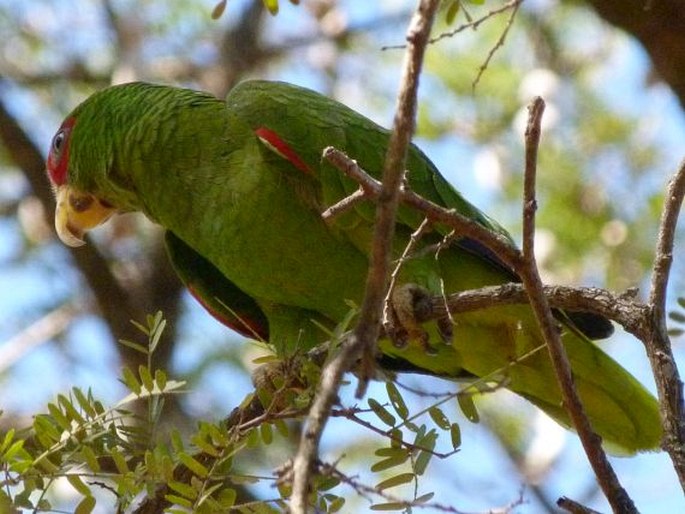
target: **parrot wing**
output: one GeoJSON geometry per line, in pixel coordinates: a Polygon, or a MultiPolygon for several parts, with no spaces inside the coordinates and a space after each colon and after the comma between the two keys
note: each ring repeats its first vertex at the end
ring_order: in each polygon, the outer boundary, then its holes
{"type": "MultiPolygon", "coordinates": [[[[266,151],[271,151],[292,164],[300,173],[304,182],[315,180],[320,191],[319,206],[321,210],[352,194],[359,186],[328,162],[322,162],[322,149],[330,145],[344,151],[372,176],[380,181],[390,132],[341,104],[310,90],[286,83],[254,80],[241,83],[228,94],[226,101],[230,109],[238,112],[241,119],[246,122],[264,144],[266,151]],[[307,106],[304,123],[291,123],[298,116],[302,117],[302,106],[307,106]]],[[[502,226],[465,199],[441,174],[426,155],[414,144],[409,147],[407,159],[407,182],[413,191],[432,202],[452,209],[511,241],[511,236],[502,226]]],[[[368,254],[375,207],[373,202],[364,202],[355,206],[353,212],[341,215],[334,223],[364,252],[368,254]]],[[[493,252],[478,241],[467,237],[455,239],[452,245],[476,257],[500,276],[493,283],[520,282],[517,274],[493,252]]],[[[590,339],[605,339],[613,333],[613,326],[609,320],[593,313],[579,312],[554,313],[563,321],[571,324],[590,339]]],[[[415,209],[400,205],[397,220],[406,235],[418,227],[424,217],[415,209]]],[[[448,230],[439,226],[435,230],[442,236],[446,235],[448,230]]]]}
{"type": "Polygon", "coordinates": [[[165,234],[165,243],[169,257],[179,277],[189,291],[207,311],[222,323],[245,337],[262,341],[269,341],[268,322],[263,312],[254,300],[231,282],[210,262],[168,230],[165,234]]]}

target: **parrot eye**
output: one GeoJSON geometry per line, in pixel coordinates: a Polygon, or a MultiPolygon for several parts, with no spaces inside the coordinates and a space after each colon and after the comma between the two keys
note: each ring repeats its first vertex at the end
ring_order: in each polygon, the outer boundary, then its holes
{"type": "Polygon", "coordinates": [[[65,138],[65,132],[62,128],[62,130],[58,131],[56,135],[54,137],[52,143],[52,150],[57,154],[59,154],[62,148],[65,138]]]}

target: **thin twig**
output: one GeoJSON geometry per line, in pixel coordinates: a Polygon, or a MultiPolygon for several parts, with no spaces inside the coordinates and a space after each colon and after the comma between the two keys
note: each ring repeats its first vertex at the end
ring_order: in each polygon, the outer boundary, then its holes
{"type": "Polygon", "coordinates": [[[685,491],[685,409],[683,403],[683,386],[672,350],[666,327],[666,298],[668,281],[673,258],[673,250],[677,221],[685,193],[685,160],[670,182],[661,218],[648,304],[651,310],[652,329],[649,337],[645,340],[647,352],[655,379],[660,403],[664,434],[663,447],[668,452],[680,481],[682,487],[685,491]]]}
{"type": "Polygon", "coordinates": [[[432,44],[442,39],[452,37],[466,29],[471,28],[475,31],[485,21],[509,9],[517,9],[524,0],[512,0],[497,8],[493,9],[481,17],[475,20],[473,20],[459,26],[451,31],[445,32],[430,40],[431,45],[432,44]]]}
{"type": "MultiPolygon", "coordinates": [[[[322,472],[329,474],[337,478],[342,482],[353,488],[357,494],[371,500],[371,496],[377,496],[384,499],[386,502],[401,506],[408,510],[409,508],[416,509],[428,509],[453,514],[467,514],[467,513],[454,507],[436,502],[419,502],[403,499],[377,487],[371,487],[343,473],[334,466],[326,463],[322,463],[322,472]]],[[[517,499],[505,506],[488,509],[487,514],[508,514],[525,502],[522,492],[517,499]]],[[[395,508],[391,510],[400,510],[395,508]]]]}
{"type": "Polygon", "coordinates": [[[439,0],[421,0],[413,17],[407,32],[408,49],[405,55],[401,85],[394,122],[383,171],[383,188],[377,204],[373,243],[364,297],[358,321],[351,337],[346,340],[341,351],[325,368],[302,433],[298,450],[293,463],[293,488],[290,505],[291,512],[306,513],[308,505],[307,500],[311,473],[318,454],[319,443],[344,373],[348,370],[361,352],[363,365],[357,394],[364,390],[373,370],[373,349],[380,334],[380,324],[383,301],[386,296],[397,207],[399,202],[399,190],[403,180],[407,150],[414,131],[418,84],[425,50],[439,0]]]}
{"type": "Polygon", "coordinates": [[[520,5],[521,1],[513,2],[512,11],[502,32],[492,48],[490,49],[486,58],[479,68],[477,74],[472,83],[472,90],[476,91],[475,89],[493,57],[496,51],[504,45],[507,36],[512,26],[520,5]]]}
{"type": "Polygon", "coordinates": [[[351,209],[359,203],[367,199],[367,194],[361,187],[356,191],[340,201],[326,209],[321,215],[322,219],[327,222],[329,222],[336,217],[351,209]]]}
{"type": "Polygon", "coordinates": [[[593,431],[575,386],[571,366],[566,353],[550,307],[543,293],[543,286],[537,267],[534,251],[536,192],[537,157],[541,130],[541,120],[545,105],[541,97],[536,97],[529,107],[529,117],[526,131],[523,218],[523,245],[524,265],[520,270],[520,277],[529,295],[531,305],[545,340],[560,388],[565,407],[573,423],[599,484],[615,513],[638,513],[632,500],[621,485],[601,446],[601,438],[593,431]]]}
{"type": "Polygon", "coordinates": [[[431,224],[429,218],[425,218],[417,229],[410,235],[410,238],[395,266],[391,274],[386,297],[383,303],[383,314],[382,319],[386,332],[391,324],[390,321],[392,319],[391,308],[391,297],[401,269],[409,257],[414,251],[423,236],[430,228],[431,224]]]}
{"type": "MultiPolygon", "coordinates": [[[[524,0],[511,0],[500,7],[491,10],[479,18],[474,20],[469,21],[461,25],[450,31],[444,32],[433,38],[429,39],[429,44],[433,44],[443,39],[450,38],[463,31],[470,28],[474,30],[477,30],[481,24],[494,16],[512,8],[517,8],[524,0]]],[[[407,45],[390,45],[381,47],[381,51],[404,49],[407,45]]]]}
{"type": "Polygon", "coordinates": [[[392,444],[397,446],[398,448],[403,447],[408,450],[415,453],[422,451],[427,452],[440,459],[446,459],[458,452],[459,450],[453,450],[446,453],[442,453],[427,447],[409,442],[394,434],[394,428],[386,430],[376,427],[371,423],[359,417],[355,411],[359,409],[349,408],[331,411],[332,416],[337,417],[343,417],[350,420],[367,429],[377,434],[390,440],[392,444]]]}

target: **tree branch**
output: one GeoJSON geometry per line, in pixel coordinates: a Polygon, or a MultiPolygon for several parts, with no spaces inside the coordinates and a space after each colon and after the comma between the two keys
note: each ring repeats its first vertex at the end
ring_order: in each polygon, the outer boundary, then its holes
{"type": "Polygon", "coordinates": [[[597,511],[590,509],[575,501],[571,499],[566,497],[562,497],[557,501],[557,505],[564,510],[573,514],[602,514],[597,511]]]}
{"type": "MultiPolygon", "coordinates": [[[[519,268],[522,257],[518,249],[512,245],[508,239],[489,230],[475,221],[453,210],[441,206],[430,201],[408,189],[402,188],[400,192],[400,201],[405,204],[423,213],[433,222],[443,224],[455,230],[460,236],[475,239],[485,246],[499,257],[511,269],[519,268]]],[[[376,201],[380,196],[382,184],[367,173],[353,160],[344,153],[332,147],[326,147],[323,152],[323,157],[345,174],[360,184],[364,189],[368,197],[376,201]]]]}
{"type": "Polygon", "coordinates": [[[408,29],[407,36],[408,47],[405,56],[401,86],[397,101],[396,111],[383,170],[382,187],[377,201],[373,242],[364,298],[358,323],[355,329],[355,336],[363,347],[363,364],[368,368],[363,370],[357,393],[358,398],[362,396],[366,381],[372,376],[373,351],[380,332],[380,323],[383,304],[386,298],[389,280],[392,243],[394,237],[396,213],[399,204],[400,188],[404,180],[406,159],[409,145],[415,128],[418,84],[424,55],[434,17],[439,1],[431,0],[421,0],[408,29]]]}
{"type": "Polygon", "coordinates": [[[523,266],[517,270],[530,299],[531,306],[534,312],[544,337],[561,391],[565,407],[573,423],[599,484],[615,513],[638,513],[633,502],[621,485],[601,446],[601,438],[593,431],[575,386],[572,370],[551,310],[543,291],[543,286],[537,267],[534,251],[536,196],[537,157],[541,131],[541,122],[545,104],[541,97],[536,97],[529,107],[529,117],[525,137],[526,142],[523,211],[523,266]]]}
{"type": "MultiPolygon", "coordinates": [[[[543,285],[542,291],[551,307],[571,311],[596,313],[621,325],[625,330],[641,340],[647,339],[651,325],[649,307],[635,300],[632,294],[615,294],[604,289],[589,287],[576,287],[553,285],[543,285]]],[[[519,283],[509,283],[497,286],[489,286],[473,290],[462,291],[449,294],[445,297],[436,294],[431,300],[431,307],[416,320],[422,322],[443,318],[447,315],[447,311],[457,314],[500,305],[529,303],[525,287],[519,283]]]]}
{"type": "Polygon", "coordinates": [[[361,352],[365,356],[357,394],[361,394],[372,372],[373,350],[380,333],[381,312],[387,292],[391,253],[400,186],[403,180],[407,150],[414,131],[418,84],[425,49],[439,0],[421,0],[409,26],[407,35],[408,47],[405,57],[400,93],[398,97],[396,113],[383,171],[383,182],[376,211],[373,245],[365,294],[358,322],[351,336],[343,346],[340,352],[323,371],[320,385],[307,418],[293,466],[293,489],[290,507],[293,513],[307,513],[307,495],[312,467],[317,458],[320,439],[343,376],[361,352]]]}
{"type": "Polygon", "coordinates": [[[660,403],[664,434],[663,446],[670,456],[682,487],[685,491],[685,409],[683,403],[683,386],[672,350],[666,326],[666,298],[668,281],[673,258],[673,249],[677,222],[685,192],[685,160],[669,183],[661,219],[648,303],[651,310],[651,329],[645,341],[647,352],[655,379],[660,403]]]}

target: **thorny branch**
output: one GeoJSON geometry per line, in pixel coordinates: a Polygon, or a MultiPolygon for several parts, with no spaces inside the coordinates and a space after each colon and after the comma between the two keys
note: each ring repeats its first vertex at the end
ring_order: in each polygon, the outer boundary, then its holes
{"type": "MultiPolygon", "coordinates": [[[[400,192],[400,201],[405,204],[425,214],[431,221],[443,224],[452,228],[463,237],[476,239],[497,255],[510,268],[515,269],[520,266],[521,256],[520,252],[504,237],[487,229],[475,221],[464,216],[459,213],[436,204],[408,189],[404,188],[400,192]]],[[[323,157],[338,169],[357,182],[363,187],[369,197],[375,200],[379,197],[382,185],[357,165],[357,163],[342,152],[332,147],[326,147],[323,152],[323,157]]]]}
{"type": "Polygon", "coordinates": [[[339,354],[326,366],[303,430],[298,450],[293,463],[293,489],[290,506],[291,512],[298,513],[307,513],[307,499],[312,467],[317,458],[319,443],[343,376],[361,352],[366,366],[361,375],[357,394],[361,394],[372,372],[373,348],[379,336],[381,312],[388,285],[388,275],[400,186],[403,180],[407,150],[414,130],[418,85],[424,54],[439,1],[435,0],[421,0],[410,23],[407,34],[408,49],[405,55],[401,85],[393,127],[383,172],[383,184],[377,205],[372,253],[364,298],[358,322],[351,337],[345,341],[339,354]]]}

